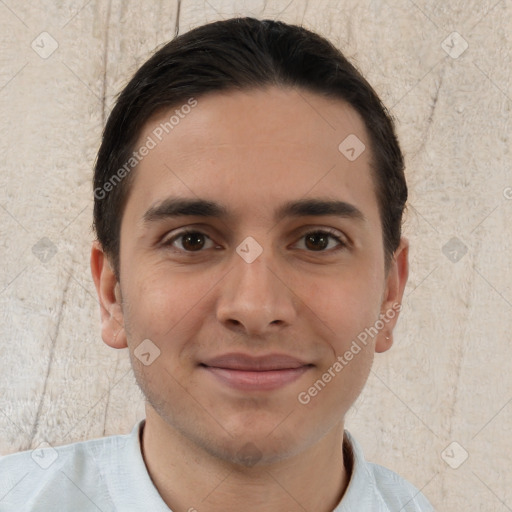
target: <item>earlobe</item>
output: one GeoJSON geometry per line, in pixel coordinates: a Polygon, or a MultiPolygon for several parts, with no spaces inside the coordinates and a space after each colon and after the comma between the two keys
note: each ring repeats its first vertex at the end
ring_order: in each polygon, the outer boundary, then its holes
{"type": "Polygon", "coordinates": [[[100,306],[101,326],[102,339],[108,345],[114,348],[126,348],[127,344],[122,306],[122,300],[119,283],[116,278],[109,261],[100,244],[98,241],[94,241],[91,250],[91,271],[97,293],[100,306]]]}
{"type": "Polygon", "coordinates": [[[390,349],[393,343],[393,340],[392,335],[388,336],[383,336],[379,335],[376,341],[375,348],[375,352],[380,353],[384,352],[390,349]]]}

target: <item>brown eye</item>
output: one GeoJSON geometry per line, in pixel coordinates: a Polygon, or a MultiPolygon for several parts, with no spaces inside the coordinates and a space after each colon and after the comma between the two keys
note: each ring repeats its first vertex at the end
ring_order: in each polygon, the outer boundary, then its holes
{"type": "Polygon", "coordinates": [[[318,233],[314,233],[306,235],[306,246],[310,249],[315,250],[313,251],[321,250],[325,249],[328,245],[331,235],[320,232],[316,232],[318,233]]]}
{"type": "Polygon", "coordinates": [[[204,246],[204,235],[200,233],[195,232],[193,233],[188,233],[181,236],[182,240],[182,245],[184,249],[194,251],[200,249],[204,246]]]}
{"type": "Polygon", "coordinates": [[[179,251],[184,252],[201,252],[205,248],[211,248],[214,244],[208,236],[198,231],[183,231],[163,242],[162,246],[175,248],[179,251]],[[205,246],[208,240],[210,243],[210,247],[205,246]]]}
{"type": "Polygon", "coordinates": [[[337,233],[324,230],[317,230],[319,231],[314,231],[304,234],[301,240],[304,240],[304,248],[309,251],[331,253],[349,246],[337,233]],[[334,241],[335,245],[332,245],[332,241],[334,241]]]}

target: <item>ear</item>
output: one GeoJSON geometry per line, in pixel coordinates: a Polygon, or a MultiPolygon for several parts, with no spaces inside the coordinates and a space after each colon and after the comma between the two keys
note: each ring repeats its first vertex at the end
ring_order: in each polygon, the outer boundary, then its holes
{"type": "Polygon", "coordinates": [[[384,323],[384,328],[378,333],[375,346],[375,351],[379,353],[388,350],[392,345],[393,341],[392,332],[397,322],[401,307],[404,290],[407,282],[409,270],[408,256],[409,250],[409,241],[404,237],[402,237],[399,245],[394,254],[386,279],[386,284],[381,307],[381,318],[384,323]]]}
{"type": "Polygon", "coordinates": [[[99,242],[95,241],[92,246],[90,263],[92,276],[94,281],[100,305],[102,339],[108,345],[114,348],[127,348],[127,344],[122,306],[121,304],[122,300],[119,283],[116,278],[109,261],[99,242]]]}

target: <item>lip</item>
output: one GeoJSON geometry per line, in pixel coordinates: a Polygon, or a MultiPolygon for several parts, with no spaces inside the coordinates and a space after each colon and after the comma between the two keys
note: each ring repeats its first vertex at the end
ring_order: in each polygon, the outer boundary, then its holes
{"type": "Polygon", "coordinates": [[[236,389],[247,391],[270,391],[284,386],[296,380],[314,366],[287,354],[270,354],[262,356],[252,356],[240,353],[231,353],[208,359],[199,366],[222,383],[236,389]]]}

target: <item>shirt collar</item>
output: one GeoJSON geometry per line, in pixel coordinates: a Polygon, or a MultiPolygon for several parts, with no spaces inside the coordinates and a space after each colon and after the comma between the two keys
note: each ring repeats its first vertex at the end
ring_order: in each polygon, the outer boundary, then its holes
{"type": "Polygon", "coordinates": [[[119,510],[150,510],[154,512],[172,512],[161,497],[153,483],[149,474],[143,458],[141,441],[142,431],[145,425],[145,419],[141,419],[133,428],[130,434],[123,436],[118,450],[112,450],[112,456],[111,467],[118,468],[115,474],[104,475],[114,502],[119,510]]]}
{"type": "Polygon", "coordinates": [[[369,510],[381,512],[388,512],[389,510],[377,489],[375,479],[366,460],[365,460],[362,448],[353,436],[346,429],[344,433],[343,447],[344,459],[346,467],[351,469],[349,483],[341,500],[333,512],[359,512],[362,510],[369,510]]]}

